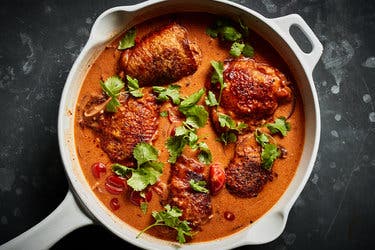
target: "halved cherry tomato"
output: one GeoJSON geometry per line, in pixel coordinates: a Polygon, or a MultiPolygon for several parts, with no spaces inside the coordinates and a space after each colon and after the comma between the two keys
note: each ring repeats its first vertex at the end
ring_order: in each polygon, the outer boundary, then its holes
{"type": "Polygon", "coordinates": [[[106,167],[104,163],[98,162],[96,163],[94,163],[91,168],[93,176],[97,179],[101,178],[100,177],[101,172],[102,173],[106,173],[106,167]]]}
{"type": "Polygon", "coordinates": [[[209,176],[209,186],[210,192],[212,195],[216,195],[223,187],[225,183],[226,178],[224,170],[221,168],[216,164],[212,164],[210,167],[209,176]]]}
{"type": "Polygon", "coordinates": [[[145,193],[145,197],[143,197],[141,196],[141,192],[135,191],[133,190],[130,195],[130,200],[134,205],[138,206],[143,202],[150,202],[152,198],[152,192],[150,190],[142,191],[145,193]]]}
{"type": "Polygon", "coordinates": [[[125,183],[125,179],[114,175],[112,175],[106,178],[105,187],[108,192],[115,195],[121,194],[125,189],[126,185],[125,183]]]}
{"type": "Polygon", "coordinates": [[[120,208],[120,204],[118,198],[112,198],[110,201],[110,206],[112,210],[118,210],[120,208]]]}

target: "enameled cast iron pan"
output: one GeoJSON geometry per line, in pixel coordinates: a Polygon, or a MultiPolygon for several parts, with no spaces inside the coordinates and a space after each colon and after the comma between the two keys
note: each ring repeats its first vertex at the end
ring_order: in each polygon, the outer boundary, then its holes
{"type": "Polygon", "coordinates": [[[75,107],[81,86],[89,66],[109,41],[126,29],[151,18],[174,12],[206,12],[229,17],[235,20],[241,18],[248,27],[256,32],[273,46],[287,63],[296,81],[303,100],[305,116],[305,142],[303,151],[297,171],[291,183],[283,195],[274,207],[253,224],[235,234],[213,241],[183,245],[182,249],[226,249],[248,244],[260,244],[270,242],[279,236],[285,227],[289,211],[306,183],[312,170],[316,156],[320,137],[320,116],[317,96],[312,77],[312,72],[322,53],[322,45],[309,27],[301,17],[295,14],[272,19],[266,18],[252,10],[237,4],[223,0],[192,0],[188,1],[180,0],[168,1],[152,0],[135,5],[111,8],[99,16],[94,24],[88,41],[73,66],[67,79],[63,92],[60,105],[58,123],[58,136],[61,155],[70,184],[70,188],[64,200],[55,211],[40,223],[16,238],[1,246],[0,249],[43,249],[48,248],[65,235],[79,227],[94,223],[100,223],[114,233],[125,240],[142,248],[159,249],[176,249],[176,244],[145,235],[136,240],[138,231],[120,220],[115,216],[98,200],[85,179],[80,167],[74,142],[74,127],[75,107]],[[302,51],[290,34],[290,27],[296,25],[304,34],[312,45],[312,50],[309,54],[302,51]]]}

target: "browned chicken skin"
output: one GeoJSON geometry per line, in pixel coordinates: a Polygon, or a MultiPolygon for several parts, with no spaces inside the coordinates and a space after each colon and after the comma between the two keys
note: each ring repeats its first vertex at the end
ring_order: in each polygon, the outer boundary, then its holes
{"type": "Polygon", "coordinates": [[[275,68],[263,63],[258,63],[251,59],[238,59],[226,63],[224,73],[223,72],[224,81],[227,85],[222,94],[221,106],[234,113],[239,116],[242,116],[258,120],[270,117],[274,112],[278,106],[278,103],[291,100],[292,96],[291,89],[288,87],[289,83],[284,74],[283,74],[275,68]]]}
{"type": "Polygon", "coordinates": [[[212,209],[210,197],[209,193],[195,192],[190,186],[189,181],[192,180],[199,181],[206,180],[203,174],[204,166],[200,163],[192,159],[187,158],[182,155],[172,167],[172,171],[170,183],[170,199],[172,204],[180,208],[183,212],[183,218],[191,223],[193,227],[198,228],[209,221],[212,216],[212,209]]]}
{"type": "Polygon", "coordinates": [[[201,53],[199,47],[195,44],[189,41],[187,30],[183,27],[174,23],[155,31],[145,36],[134,48],[124,51],[120,60],[120,64],[125,74],[138,79],[140,86],[146,86],[167,84],[175,82],[186,76],[193,74],[197,69],[201,59],[201,53]]]}
{"type": "MultiPolygon", "coordinates": [[[[217,110],[211,109],[211,117],[218,132],[224,132],[226,131],[218,126],[217,116],[216,112],[224,113],[228,115],[233,119],[237,121],[243,121],[250,126],[255,125],[259,125],[262,121],[271,118],[273,114],[280,104],[290,102],[293,97],[292,90],[288,85],[291,83],[286,79],[285,75],[273,67],[263,63],[258,63],[251,59],[241,58],[225,62],[223,76],[226,86],[223,91],[220,106],[217,110]]],[[[219,92],[217,88],[214,89],[217,97],[219,92]]]]}
{"type": "Polygon", "coordinates": [[[251,197],[256,197],[263,188],[267,181],[272,180],[272,172],[264,169],[261,166],[260,149],[255,140],[253,134],[248,134],[242,137],[241,137],[236,146],[235,154],[229,165],[225,170],[226,174],[226,187],[229,192],[237,196],[246,198],[251,197]]]}
{"type": "Polygon", "coordinates": [[[159,106],[156,102],[155,97],[151,94],[145,92],[143,97],[138,99],[130,97],[123,93],[120,98],[121,105],[118,109],[116,113],[102,112],[92,116],[87,115],[88,111],[99,105],[105,101],[104,97],[99,97],[91,99],[84,109],[83,118],[81,124],[89,127],[96,131],[100,140],[100,144],[103,151],[107,153],[110,159],[114,162],[125,163],[131,163],[133,150],[136,144],[140,142],[150,142],[155,139],[158,126],[159,106]]]}

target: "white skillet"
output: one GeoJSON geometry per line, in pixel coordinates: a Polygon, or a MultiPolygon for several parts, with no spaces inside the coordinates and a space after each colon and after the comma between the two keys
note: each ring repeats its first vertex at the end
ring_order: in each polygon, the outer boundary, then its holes
{"type": "Polygon", "coordinates": [[[316,156],[320,137],[320,115],[317,96],[312,76],[312,72],[322,53],[322,45],[305,21],[298,15],[294,14],[273,19],[269,19],[252,10],[238,4],[224,0],[179,0],[169,1],[152,0],[135,5],[111,8],[99,16],[93,25],[89,39],[73,66],[68,77],[62,94],[59,111],[58,126],[58,133],[61,155],[70,184],[70,188],[65,198],[58,208],[36,226],[0,247],[0,249],[44,249],[48,248],[65,235],[77,228],[98,222],[123,239],[142,248],[155,249],[176,249],[176,244],[145,235],[136,240],[138,231],[120,220],[109,211],[97,198],[89,186],[80,168],[74,143],[74,127],[75,107],[81,86],[89,65],[103,49],[107,42],[124,30],[145,20],[168,13],[179,12],[207,12],[231,17],[236,20],[240,17],[249,28],[255,31],[271,44],[280,54],[287,63],[296,81],[303,100],[305,116],[305,143],[301,159],[296,173],[292,181],[281,198],[267,213],[254,223],[237,233],[213,241],[183,245],[182,249],[223,249],[232,248],[243,245],[267,243],[275,239],[284,231],[289,211],[306,183],[312,170],[316,156]],[[309,53],[304,53],[299,47],[290,34],[290,28],[293,24],[299,27],[311,43],[313,50],[309,53]]]}

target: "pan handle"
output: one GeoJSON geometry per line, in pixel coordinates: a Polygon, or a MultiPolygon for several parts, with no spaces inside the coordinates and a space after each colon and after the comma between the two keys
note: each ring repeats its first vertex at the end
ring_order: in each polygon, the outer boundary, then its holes
{"type": "Polygon", "coordinates": [[[0,249],[8,250],[15,249],[26,249],[31,250],[48,249],[65,235],[78,228],[86,225],[93,224],[93,222],[80,208],[74,198],[70,190],[69,190],[66,196],[60,205],[47,217],[42,221],[27,231],[25,232],[1,246],[0,249]]]}
{"type": "Polygon", "coordinates": [[[281,17],[272,19],[276,25],[280,27],[284,35],[286,35],[287,41],[295,51],[299,58],[303,60],[304,63],[308,64],[303,66],[305,66],[312,71],[319,60],[321,56],[323,51],[323,47],[321,43],[317,37],[309,26],[301,16],[297,14],[293,14],[281,17]],[[290,33],[290,29],[293,25],[297,26],[304,34],[311,44],[312,48],[311,52],[307,53],[303,52],[290,33]],[[296,49],[293,48],[298,48],[298,52],[296,49]]]}

